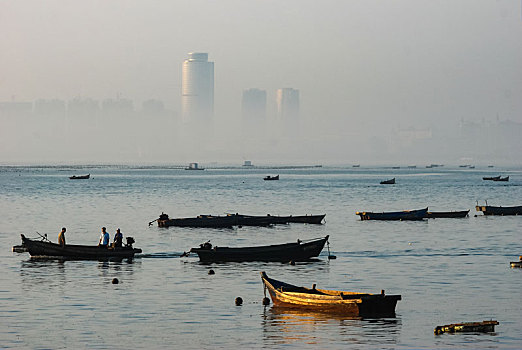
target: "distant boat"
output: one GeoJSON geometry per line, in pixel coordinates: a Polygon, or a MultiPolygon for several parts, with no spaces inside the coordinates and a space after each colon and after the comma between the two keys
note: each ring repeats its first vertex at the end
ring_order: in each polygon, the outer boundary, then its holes
{"type": "Polygon", "coordinates": [[[516,267],[521,268],[522,266],[522,256],[519,256],[519,261],[510,262],[510,266],[512,267],[516,267]]]}
{"type": "Polygon", "coordinates": [[[269,175],[265,177],[262,179],[267,181],[271,180],[279,180],[279,175],[275,176],[271,176],[269,175]]]}
{"type": "Polygon", "coordinates": [[[491,165],[488,165],[488,168],[493,168],[495,166],[491,165]]]}
{"type": "Polygon", "coordinates": [[[468,164],[463,164],[465,165],[459,165],[460,168],[466,168],[472,166],[468,164]]]}
{"type": "Polygon", "coordinates": [[[198,164],[199,163],[190,163],[188,167],[185,168],[185,170],[204,170],[204,168],[200,168],[198,164]]]}
{"type": "Polygon", "coordinates": [[[86,175],[77,176],[75,175],[71,176],[68,178],[74,180],[79,179],[88,179],[90,178],[90,174],[88,174],[86,175]]]}
{"type": "Polygon", "coordinates": [[[388,180],[382,181],[381,180],[380,184],[395,184],[395,178],[393,178],[388,180]]]}
{"type": "Polygon", "coordinates": [[[316,257],[320,254],[329,237],[330,236],[306,241],[297,240],[297,242],[263,246],[241,247],[234,248],[230,247],[213,246],[208,242],[201,244],[199,248],[193,248],[189,251],[198,254],[201,262],[236,262],[259,261],[274,261],[279,262],[302,261],[306,261],[316,257]]]}
{"type": "Polygon", "coordinates": [[[522,206],[513,206],[509,207],[495,206],[487,206],[489,205],[481,206],[477,205],[476,207],[476,211],[482,211],[484,215],[488,216],[491,215],[497,215],[501,216],[508,215],[522,215],[522,206]]]}
{"type": "Polygon", "coordinates": [[[466,211],[460,211],[440,212],[427,212],[426,217],[427,218],[463,218],[468,216],[469,210],[464,210],[466,211]]]}
{"type": "Polygon", "coordinates": [[[417,210],[410,210],[394,212],[383,212],[379,213],[373,212],[356,212],[356,215],[359,215],[363,221],[366,220],[397,220],[401,221],[406,220],[420,220],[425,219],[428,208],[417,210]]]}
{"type": "Polygon", "coordinates": [[[444,333],[467,332],[471,332],[475,333],[480,332],[494,332],[494,327],[500,323],[495,320],[488,320],[490,321],[474,322],[468,322],[460,323],[438,326],[434,329],[434,333],[437,335],[444,333]]]}
{"type": "Polygon", "coordinates": [[[316,289],[315,284],[310,288],[296,286],[270,278],[265,272],[261,272],[262,281],[265,287],[268,291],[275,307],[281,307],[302,310],[308,310],[331,314],[336,314],[345,316],[366,317],[378,318],[381,317],[395,317],[395,310],[397,301],[401,300],[401,295],[386,295],[383,289],[380,294],[373,294],[344,291],[316,289]]]}
{"type": "Polygon", "coordinates": [[[414,169],[418,167],[415,165],[410,165],[409,167],[408,165],[408,169],[414,169]]]}
{"type": "Polygon", "coordinates": [[[500,176],[492,177],[483,177],[483,180],[497,181],[500,180],[501,176],[499,175],[500,176]]]}
{"type": "Polygon", "coordinates": [[[392,169],[400,169],[400,166],[393,166],[392,169]]]}
{"type": "Polygon", "coordinates": [[[357,165],[352,165],[353,168],[359,168],[360,166],[360,164],[355,164],[357,165]]]}
{"type": "Polygon", "coordinates": [[[469,166],[470,169],[474,169],[476,167],[472,165],[469,166]]]}
{"type": "Polygon", "coordinates": [[[508,182],[509,180],[509,176],[507,176],[507,177],[495,179],[492,180],[495,181],[508,182]]]}

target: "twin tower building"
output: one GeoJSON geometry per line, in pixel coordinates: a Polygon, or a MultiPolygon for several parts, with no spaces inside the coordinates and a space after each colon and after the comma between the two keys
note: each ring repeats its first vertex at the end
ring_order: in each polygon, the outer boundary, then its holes
{"type": "MultiPolygon", "coordinates": [[[[200,53],[194,52],[188,54],[188,58],[183,62],[182,71],[182,118],[185,123],[196,124],[204,124],[213,122],[214,112],[214,62],[208,61],[208,53],[200,53]]],[[[265,90],[255,89],[248,89],[243,91],[241,108],[243,121],[252,124],[264,122],[267,117],[267,95],[265,90]]],[[[284,88],[276,90],[276,115],[279,122],[286,123],[297,123],[299,118],[299,91],[291,88],[284,88]]]]}

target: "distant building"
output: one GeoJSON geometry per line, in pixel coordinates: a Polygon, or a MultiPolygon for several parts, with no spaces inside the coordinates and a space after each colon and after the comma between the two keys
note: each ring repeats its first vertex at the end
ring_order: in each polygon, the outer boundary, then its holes
{"type": "Polygon", "coordinates": [[[243,166],[246,167],[253,167],[252,161],[248,160],[245,160],[243,166]]]}
{"type": "Polygon", "coordinates": [[[142,105],[142,109],[143,113],[148,114],[154,115],[159,114],[163,114],[165,111],[164,103],[162,101],[153,99],[149,99],[149,100],[143,102],[142,105]]]}
{"type": "Polygon", "coordinates": [[[104,116],[128,116],[134,112],[133,100],[128,99],[119,98],[115,99],[107,99],[103,100],[101,106],[101,110],[104,116]]]}
{"type": "Polygon", "coordinates": [[[188,53],[189,57],[183,62],[182,69],[182,117],[184,122],[189,123],[194,123],[212,121],[214,112],[214,62],[208,62],[208,53],[194,53],[188,53]]]}
{"type": "Polygon", "coordinates": [[[241,108],[242,112],[242,119],[245,121],[264,121],[266,118],[266,111],[267,95],[265,90],[261,90],[256,88],[252,88],[243,91],[241,108]]]}
{"type": "Polygon", "coordinates": [[[61,116],[61,117],[65,116],[66,110],[66,105],[65,101],[56,99],[48,100],[43,99],[39,99],[34,102],[34,114],[38,116],[61,116]]]}
{"type": "Polygon", "coordinates": [[[100,109],[98,101],[89,98],[83,99],[79,98],[75,98],[68,102],[67,111],[68,116],[77,117],[92,117],[98,115],[100,109]]]}
{"type": "Polygon", "coordinates": [[[281,121],[298,121],[299,119],[300,102],[299,99],[299,90],[291,88],[281,88],[276,91],[277,118],[281,121]]]}

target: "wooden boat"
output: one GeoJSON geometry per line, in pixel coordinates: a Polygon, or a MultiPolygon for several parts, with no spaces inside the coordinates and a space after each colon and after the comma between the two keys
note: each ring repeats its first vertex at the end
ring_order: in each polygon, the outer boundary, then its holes
{"type": "Polygon", "coordinates": [[[466,211],[460,211],[440,212],[427,212],[426,214],[426,218],[463,218],[468,216],[469,212],[469,210],[464,210],[466,211]]]}
{"type": "Polygon", "coordinates": [[[380,184],[395,184],[395,178],[393,178],[388,180],[382,181],[381,180],[380,184]]]}
{"type": "Polygon", "coordinates": [[[297,242],[283,244],[263,246],[241,247],[238,248],[213,246],[208,242],[201,244],[199,248],[193,248],[189,251],[198,254],[201,262],[236,262],[259,261],[274,261],[278,262],[301,261],[305,261],[318,256],[322,250],[329,237],[330,236],[306,241],[297,240],[297,242]]]}
{"type": "Polygon", "coordinates": [[[77,175],[70,176],[69,179],[75,180],[76,179],[88,179],[90,178],[90,174],[86,174],[88,175],[75,176],[77,175]]]}
{"type": "Polygon", "coordinates": [[[324,219],[326,214],[318,215],[290,216],[274,216],[270,215],[262,216],[257,216],[238,214],[229,214],[225,216],[200,215],[193,218],[176,218],[170,219],[167,214],[162,213],[158,219],[156,219],[159,227],[168,227],[172,226],[183,227],[196,227],[219,228],[229,228],[235,226],[267,226],[279,224],[296,223],[321,224],[324,219]]]}
{"type": "Polygon", "coordinates": [[[12,247],[12,251],[16,253],[23,253],[28,252],[27,248],[23,244],[21,245],[16,245],[12,247]]]}
{"type": "Polygon", "coordinates": [[[105,247],[81,245],[72,245],[68,244],[64,246],[47,241],[43,241],[28,239],[22,234],[22,243],[27,249],[31,257],[46,258],[56,258],[74,260],[94,260],[103,259],[126,258],[133,258],[136,253],[140,253],[143,251],[137,248],[133,248],[134,239],[131,237],[127,237],[127,244],[120,248],[105,247]]]}
{"type": "Polygon", "coordinates": [[[492,177],[483,177],[483,180],[495,181],[498,180],[496,181],[500,180],[501,176],[499,175],[500,176],[492,177]]]}
{"type": "Polygon", "coordinates": [[[279,175],[273,176],[267,175],[269,176],[267,176],[262,179],[266,181],[273,180],[279,180],[279,175]]]}
{"type": "Polygon", "coordinates": [[[501,178],[503,177],[496,179],[492,180],[495,181],[508,182],[509,180],[509,176],[505,177],[501,178]]]}
{"type": "Polygon", "coordinates": [[[445,325],[441,326],[437,326],[434,330],[434,333],[437,335],[445,333],[466,332],[494,332],[494,327],[500,323],[495,320],[488,320],[490,321],[474,322],[468,322],[452,324],[445,325]]]}
{"type": "Polygon", "coordinates": [[[300,287],[276,280],[268,277],[265,272],[261,272],[261,277],[266,290],[267,288],[271,298],[275,306],[303,309],[330,313],[335,314],[342,314],[347,316],[370,317],[395,317],[395,309],[397,301],[401,299],[401,295],[385,295],[384,290],[379,294],[372,294],[331,290],[316,289],[314,284],[311,289],[304,287],[300,287]]]}
{"type": "Polygon", "coordinates": [[[356,212],[356,216],[357,215],[361,216],[361,220],[398,220],[402,221],[403,220],[420,220],[425,219],[428,208],[423,209],[415,210],[410,210],[394,212],[384,212],[380,213],[372,212],[356,212]]]}
{"type": "Polygon", "coordinates": [[[482,211],[484,215],[501,215],[499,216],[508,215],[522,215],[522,206],[503,207],[501,206],[487,206],[489,205],[481,206],[477,205],[476,207],[476,211],[482,211]]]}

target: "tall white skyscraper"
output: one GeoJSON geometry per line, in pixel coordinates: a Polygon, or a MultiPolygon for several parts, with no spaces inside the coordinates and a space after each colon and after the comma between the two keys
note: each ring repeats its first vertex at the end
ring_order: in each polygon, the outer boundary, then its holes
{"type": "Polygon", "coordinates": [[[276,92],[277,116],[280,121],[298,121],[299,117],[299,90],[291,88],[280,88],[276,92]]]}
{"type": "Polygon", "coordinates": [[[208,62],[208,53],[199,53],[193,52],[188,54],[190,56],[183,62],[182,71],[182,117],[184,122],[198,124],[212,121],[214,110],[214,62],[208,62]]]}

